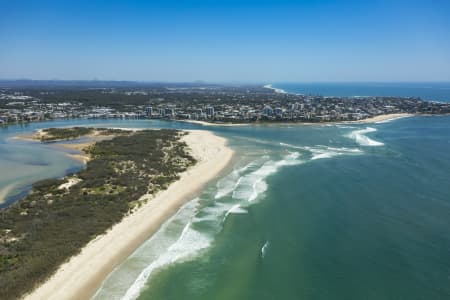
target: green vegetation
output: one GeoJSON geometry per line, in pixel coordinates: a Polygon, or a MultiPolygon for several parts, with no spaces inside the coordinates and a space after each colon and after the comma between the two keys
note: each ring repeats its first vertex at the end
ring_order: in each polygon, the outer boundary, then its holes
{"type": "Polygon", "coordinates": [[[129,132],[116,129],[104,128],[99,128],[77,127],[72,128],[50,128],[42,130],[44,134],[39,138],[43,142],[49,142],[54,141],[75,139],[83,136],[91,134],[96,133],[103,135],[114,135],[125,134],[129,132]]]}
{"type": "Polygon", "coordinates": [[[91,240],[105,231],[142,204],[139,200],[145,193],[155,193],[168,187],[169,184],[179,178],[179,174],[195,163],[195,159],[186,152],[186,144],[179,139],[184,133],[174,130],[145,130],[118,136],[95,144],[86,150],[92,157],[83,171],[64,179],[48,179],[35,184],[31,194],[8,208],[1,210],[0,225],[0,299],[16,299],[46,280],[63,263],[76,254],[91,240]],[[60,186],[67,183],[74,180],[75,184],[67,188],[60,186]]]}

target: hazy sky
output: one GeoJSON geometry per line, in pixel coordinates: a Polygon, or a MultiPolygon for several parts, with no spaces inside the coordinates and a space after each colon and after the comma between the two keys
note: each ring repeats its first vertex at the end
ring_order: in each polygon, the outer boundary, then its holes
{"type": "Polygon", "coordinates": [[[450,0],[404,1],[389,0],[381,1],[333,1],[329,0],[303,1],[233,1],[206,0],[192,1],[117,1],[112,0],[68,1],[63,0],[43,1],[0,0],[0,78],[139,80],[178,81],[204,80],[209,81],[246,81],[250,82],[311,81],[450,81],[450,0]]]}

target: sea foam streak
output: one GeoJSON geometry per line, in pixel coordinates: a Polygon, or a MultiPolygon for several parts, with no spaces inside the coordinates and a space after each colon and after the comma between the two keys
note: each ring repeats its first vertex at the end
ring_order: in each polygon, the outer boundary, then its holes
{"type": "Polygon", "coordinates": [[[377,130],[377,129],[371,127],[367,127],[366,129],[352,131],[347,137],[348,137],[355,140],[356,142],[362,146],[382,146],[385,145],[381,142],[376,141],[366,136],[365,134],[378,131],[377,130]]]}
{"type": "MultiPolygon", "coordinates": [[[[165,223],[161,227],[153,236],[142,245],[122,264],[117,267],[108,277],[103,283],[101,287],[92,299],[98,300],[121,299],[135,282],[145,268],[153,261],[157,261],[160,256],[175,243],[180,243],[181,236],[186,236],[189,226],[185,225],[198,213],[198,207],[200,198],[195,198],[181,207],[178,212],[165,223]]],[[[136,293],[139,294],[138,287],[139,286],[135,285],[136,293]]]]}
{"type": "MultiPolygon", "coordinates": [[[[194,257],[202,250],[208,248],[211,244],[215,234],[219,231],[227,217],[232,214],[244,214],[248,212],[243,206],[254,200],[267,189],[266,178],[277,171],[280,167],[303,163],[298,159],[300,154],[295,151],[284,156],[280,161],[267,160],[266,156],[261,158],[266,160],[263,164],[260,159],[256,160],[242,168],[234,171],[222,183],[217,185],[216,199],[226,199],[222,197],[233,192],[232,197],[234,203],[223,203],[219,200],[215,201],[212,205],[203,208],[192,217],[190,222],[183,229],[177,240],[164,251],[141,272],[133,283],[128,289],[122,299],[126,300],[135,299],[139,296],[142,290],[152,274],[156,270],[174,263],[194,257]],[[197,230],[192,227],[198,223],[203,223],[202,227],[207,227],[208,229],[197,230]]],[[[268,242],[267,245],[263,246],[265,252],[268,246],[268,242]]]]}
{"type": "Polygon", "coordinates": [[[355,148],[351,148],[339,147],[341,148],[334,147],[330,147],[322,145],[312,146],[314,147],[308,146],[296,146],[284,143],[280,143],[281,146],[303,150],[308,152],[312,154],[311,160],[314,160],[326,158],[331,158],[336,156],[356,154],[360,154],[363,152],[359,149],[355,148]]]}
{"type": "Polygon", "coordinates": [[[274,161],[270,160],[265,163],[258,169],[246,175],[244,175],[237,185],[232,194],[232,198],[236,200],[240,200],[252,202],[261,194],[267,190],[267,185],[265,179],[270,175],[276,172],[280,167],[290,165],[295,165],[303,162],[297,159],[301,155],[296,152],[286,155],[281,161],[274,161]]]}
{"type": "Polygon", "coordinates": [[[226,176],[218,182],[216,186],[217,190],[216,194],[214,198],[217,199],[221,198],[227,195],[233,191],[239,183],[241,179],[240,175],[250,168],[256,165],[254,161],[241,168],[236,170],[236,169],[228,175],[226,176]]]}
{"type": "Polygon", "coordinates": [[[169,247],[167,251],[163,253],[140,273],[138,277],[128,290],[122,300],[135,300],[140,294],[142,289],[153,271],[162,267],[183,259],[193,256],[199,252],[199,250],[207,248],[213,240],[205,234],[193,229],[190,222],[185,227],[177,241],[169,247]]]}
{"type": "Polygon", "coordinates": [[[247,213],[247,210],[246,210],[242,208],[241,208],[240,204],[236,204],[227,211],[226,216],[228,216],[230,214],[243,214],[247,213]]]}
{"type": "Polygon", "coordinates": [[[240,204],[237,204],[233,206],[228,210],[223,218],[223,222],[225,221],[229,214],[245,214],[249,212],[243,208],[241,208],[240,204]]]}
{"type": "Polygon", "coordinates": [[[343,148],[323,147],[318,147],[314,148],[309,149],[313,155],[311,159],[313,160],[325,158],[331,158],[336,156],[352,154],[357,154],[362,153],[362,151],[358,149],[347,148],[341,147],[343,148]]]}
{"type": "Polygon", "coordinates": [[[269,241],[266,241],[262,248],[261,249],[261,258],[264,258],[266,255],[268,248],[270,245],[269,241]]]}

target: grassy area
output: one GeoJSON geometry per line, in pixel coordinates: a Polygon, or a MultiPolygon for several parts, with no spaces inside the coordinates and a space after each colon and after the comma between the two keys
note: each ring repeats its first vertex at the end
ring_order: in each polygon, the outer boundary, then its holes
{"type": "MultiPolygon", "coordinates": [[[[134,208],[143,204],[138,201],[145,193],[153,193],[166,188],[172,182],[179,178],[179,174],[195,163],[195,159],[188,154],[185,143],[179,139],[184,133],[174,130],[147,130],[134,133],[129,132],[95,144],[87,150],[92,157],[84,170],[74,175],[78,182],[68,188],[60,188],[70,179],[48,179],[35,184],[31,194],[8,208],[1,210],[0,225],[0,299],[15,299],[42,283],[63,263],[76,254],[93,238],[103,233],[113,225],[118,222],[134,208]]],[[[66,137],[72,135],[69,129],[62,131],[50,131],[66,137]]],[[[92,131],[75,129],[74,132],[88,134],[92,131]]]]}
{"type": "Polygon", "coordinates": [[[102,135],[119,135],[128,133],[128,131],[118,130],[120,129],[100,128],[76,127],[71,128],[50,128],[41,130],[44,134],[39,137],[42,142],[47,142],[65,140],[75,139],[83,136],[96,133],[102,135]]]}

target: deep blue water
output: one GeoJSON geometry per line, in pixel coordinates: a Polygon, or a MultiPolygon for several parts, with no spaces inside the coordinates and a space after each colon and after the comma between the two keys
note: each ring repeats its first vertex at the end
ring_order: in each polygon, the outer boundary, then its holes
{"type": "Polygon", "coordinates": [[[309,95],[334,96],[389,96],[412,97],[419,97],[424,100],[450,102],[450,82],[429,82],[421,83],[416,82],[412,83],[275,83],[272,87],[284,90],[289,93],[309,95]]]}

